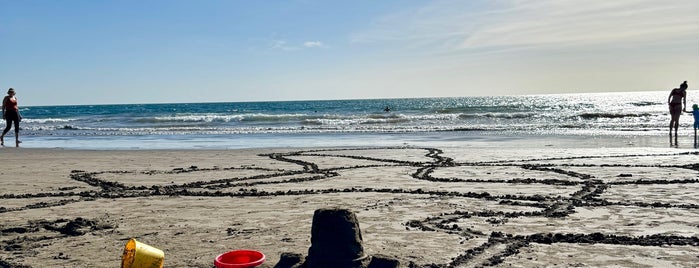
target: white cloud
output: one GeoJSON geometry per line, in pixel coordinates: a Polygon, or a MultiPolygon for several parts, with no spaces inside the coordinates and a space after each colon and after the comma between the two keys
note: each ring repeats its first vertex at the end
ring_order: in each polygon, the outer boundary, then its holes
{"type": "Polygon", "coordinates": [[[576,47],[630,43],[635,44],[661,42],[668,40],[687,39],[696,40],[699,36],[699,1],[689,0],[658,1],[654,0],[513,0],[491,1],[431,1],[429,5],[417,8],[403,10],[376,20],[371,29],[353,35],[352,40],[356,42],[382,43],[400,47],[427,50],[431,52],[450,52],[487,49],[519,48],[576,47]]]}
{"type": "Polygon", "coordinates": [[[277,49],[286,51],[290,51],[299,50],[299,48],[294,46],[289,46],[287,43],[287,41],[281,40],[274,40],[271,45],[272,50],[273,49],[277,49]]]}
{"type": "MultiPolygon", "coordinates": [[[[374,20],[368,28],[351,36],[351,41],[379,51],[382,58],[374,63],[382,77],[390,70],[397,74],[393,80],[401,80],[404,86],[445,92],[451,88],[453,97],[460,94],[488,94],[493,87],[498,90],[513,89],[512,94],[572,91],[631,91],[663,88],[670,81],[690,80],[697,76],[699,32],[699,0],[613,0],[473,0],[467,1],[435,0],[425,2],[419,7],[407,7],[374,20]]],[[[388,78],[375,77],[371,82],[392,81],[388,78]]]]}
{"type": "Polygon", "coordinates": [[[305,42],[304,42],[303,46],[307,48],[322,48],[326,46],[321,42],[319,41],[307,41],[305,42]]]}
{"type": "Polygon", "coordinates": [[[513,1],[510,8],[492,14],[494,18],[488,24],[465,37],[459,48],[463,49],[489,47],[514,46],[577,46],[604,45],[614,43],[638,43],[663,41],[669,39],[695,36],[699,35],[699,20],[695,14],[699,6],[696,2],[671,1],[618,0],[614,1],[513,1]]]}
{"type": "Polygon", "coordinates": [[[287,51],[295,51],[303,49],[323,48],[327,47],[325,44],[319,41],[307,41],[302,44],[298,45],[289,44],[287,41],[283,40],[275,40],[271,42],[270,47],[272,49],[287,51]]]}

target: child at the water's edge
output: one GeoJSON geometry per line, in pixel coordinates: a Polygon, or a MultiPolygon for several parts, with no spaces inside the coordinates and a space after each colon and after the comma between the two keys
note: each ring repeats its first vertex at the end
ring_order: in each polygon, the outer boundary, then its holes
{"type": "Polygon", "coordinates": [[[695,104],[693,104],[692,109],[692,111],[685,111],[688,113],[692,113],[694,118],[694,126],[693,124],[694,132],[694,143],[695,149],[697,146],[697,131],[699,128],[699,105],[695,104]]]}

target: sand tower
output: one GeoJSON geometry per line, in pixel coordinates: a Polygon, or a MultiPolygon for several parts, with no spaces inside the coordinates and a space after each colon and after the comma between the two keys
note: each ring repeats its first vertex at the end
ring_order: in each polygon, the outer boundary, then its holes
{"type": "Polygon", "coordinates": [[[301,254],[287,253],[282,254],[280,261],[274,268],[326,268],[330,267],[337,268],[396,268],[401,266],[398,261],[386,256],[379,255],[372,257],[365,253],[362,243],[363,241],[359,224],[355,214],[347,209],[333,208],[317,209],[314,214],[311,231],[311,245],[308,251],[308,255],[303,263],[299,263],[301,259],[301,254]]]}
{"type": "Polygon", "coordinates": [[[349,210],[336,208],[317,209],[314,214],[311,232],[311,243],[306,260],[306,267],[311,268],[324,268],[328,267],[347,268],[363,267],[362,262],[367,259],[363,249],[361,231],[355,214],[349,210]]]}

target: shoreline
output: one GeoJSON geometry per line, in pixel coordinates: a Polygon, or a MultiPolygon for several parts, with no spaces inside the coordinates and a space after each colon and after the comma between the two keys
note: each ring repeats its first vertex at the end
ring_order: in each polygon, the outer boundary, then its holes
{"type": "Polygon", "coordinates": [[[82,150],[210,150],[323,147],[405,146],[426,147],[432,146],[447,147],[477,146],[484,147],[518,147],[537,148],[543,146],[586,148],[610,148],[635,147],[695,149],[693,133],[681,132],[677,140],[678,146],[665,135],[636,135],[622,134],[618,135],[572,134],[527,134],[495,132],[491,133],[469,132],[427,132],[423,133],[371,133],[277,134],[213,135],[153,135],[149,136],[65,137],[56,136],[46,137],[22,137],[22,148],[82,150]]]}
{"type": "Polygon", "coordinates": [[[699,257],[699,232],[695,220],[699,215],[699,170],[693,168],[697,151],[673,148],[642,147],[598,148],[565,140],[548,147],[546,142],[494,147],[497,143],[465,143],[460,146],[389,146],[226,149],[118,150],[82,150],[21,148],[5,155],[0,194],[1,261],[12,267],[111,267],[119,263],[123,246],[130,237],[165,251],[165,267],[195,267],[210,268],[215,256],[228,250],[247,248],[261,250],[269,259],[262,267],[273,267],[283,252],[306,254],[310,245],[311,221],[314,210],[326,207],[341,207],[356,211],[367,254],[382,254],[419,267],[438,265],[477,266],[485,263],[529,267],[554,265],[623,266],[651,265],[690,267],[699,257]],[[481,254],[467,253],[479,249],[481,254]],[[601,257],[592,259],[590,253],[601,257]]]}

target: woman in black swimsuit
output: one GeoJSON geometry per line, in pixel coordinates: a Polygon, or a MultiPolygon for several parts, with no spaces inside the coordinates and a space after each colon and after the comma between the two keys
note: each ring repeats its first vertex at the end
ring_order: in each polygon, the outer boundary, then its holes
{"type": "Polygon", "coordinates": [[[686,111],[686,90],[688,86],[686,81],[684,81],[679,88],[674,88],[671,92],[668,98],[669,111],[671,115],[670,128],[670,137],[672,137],[672,130],[674,127],[675,133],[676,138],[679,124],[679,119],[682,111],[686,111]]]}

